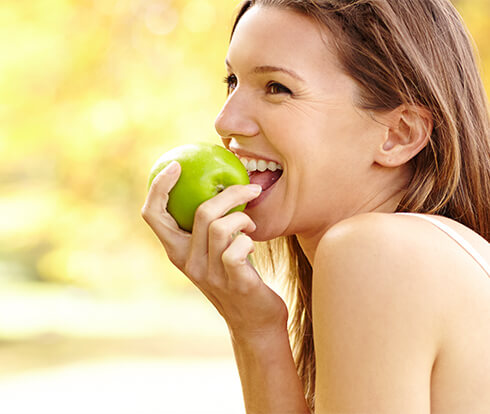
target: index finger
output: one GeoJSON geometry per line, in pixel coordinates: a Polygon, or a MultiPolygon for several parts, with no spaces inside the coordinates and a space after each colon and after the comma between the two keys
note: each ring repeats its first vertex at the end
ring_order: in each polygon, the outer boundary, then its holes
{"type": "Polygon", "coordinates": [[[260,186],[254,185],[232,185],[221,192],[212,198],[202,203],[196,211],[194,223],[192,231],[193,236],[190,249],[190,255],[200,257],[204,256],[208,254],[208,249],[209,227],[212,222],[224,216],[233,208],[239,205],[246,203],[259,196],[261,190],[260,186]]]}

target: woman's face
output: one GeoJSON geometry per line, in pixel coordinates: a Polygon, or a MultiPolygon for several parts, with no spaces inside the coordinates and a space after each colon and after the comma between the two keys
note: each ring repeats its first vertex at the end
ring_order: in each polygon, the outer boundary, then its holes
{"type": "Polygon", "coordinates": [[[240,19],[230,45],[226,61],[229,80],[229,95],[216,121],[215,126],[226,147],[236,153],[244,152],[254,154],[255,158],[276,161],[283,167],[283,174],[277,182],[262,195],[259,203],[244,210],[257,223],[257,230],[250,236],[258,242],[284,235],[296,234],[313,238],[317,232],[323,234],[329,227],[342,219],[367,210],[374,210],[389,198],[387,188],[380,188],[379,171],[373,160],[374,152],[382,143],[385,127],[354,106],[356,87],[354,81],[339,70],[335,56],[330,50],[331,35],[322,29],[314,20],[290,10],[255,5],[240,19]]]}

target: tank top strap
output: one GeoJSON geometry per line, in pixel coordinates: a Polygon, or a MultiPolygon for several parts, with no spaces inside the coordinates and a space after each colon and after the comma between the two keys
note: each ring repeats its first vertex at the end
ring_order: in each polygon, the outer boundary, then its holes
{"type": "Polygon", "coordinates": [[[489,277],[490,275],[490,266],[486,260],[481,255],[462,235],[457,232],[452,228],[438,220],[432,217],[419,213],[399,212],[394,214],[400,214],[416,216],[426,220],[433,224],[445,233],[463,248],[482,268],[486,272],[489,277]]]}

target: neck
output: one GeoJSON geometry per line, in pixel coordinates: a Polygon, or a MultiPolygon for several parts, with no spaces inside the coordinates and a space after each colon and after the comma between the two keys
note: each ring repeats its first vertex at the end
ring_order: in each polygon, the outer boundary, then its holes
{"type": "Polygon", "coordinates": [[[297,234],[298,241],[309,262],[313,267],[315,254],[318,246],[322,238],[332,226],[343,220],[356,215],[371,212],[378,212],[390,214],[395,212],[406,191],[402,190],[381,202],[376,203],[375,200],[369,205],[350,214],[345,214],[341,219],[331,223],[324,227],[320,227],[317,231],[310,233],[297,234]]]}

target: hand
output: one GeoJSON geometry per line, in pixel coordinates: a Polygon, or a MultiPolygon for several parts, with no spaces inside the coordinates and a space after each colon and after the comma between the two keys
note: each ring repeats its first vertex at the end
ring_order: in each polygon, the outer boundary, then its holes
{"type": "Polygon", "coordinates": [[[172,163],[154,179],[141,214],[162,243],[171,262],[193,282],[213,304],[226,321],[231,332],[235,335],[243,337],[260,335],[264,333],[286,329],[288,314],[286,305],[280,297],[264,283],[247,258],[248,254],[254,251],[253,240],[247,235],[256,230],[256,225],[248,215],[242,212],[236,212],[225,215],[232,207],[251,201],[261,193],[252,191],[249,186],[236,185],[229,187],[211,199],[201,204],[196,212],[192,234],[181,230],[167,210],[168,194],[179,179],[181,168],[179,164],[175,162],[176,170],[171,173],[172,163]],[[233,236],[239,231],[239,236],[233,236]]]}

